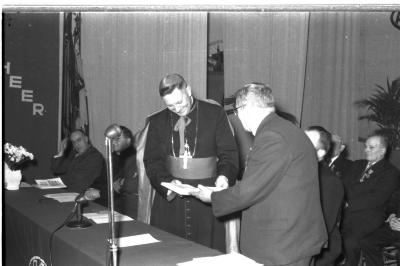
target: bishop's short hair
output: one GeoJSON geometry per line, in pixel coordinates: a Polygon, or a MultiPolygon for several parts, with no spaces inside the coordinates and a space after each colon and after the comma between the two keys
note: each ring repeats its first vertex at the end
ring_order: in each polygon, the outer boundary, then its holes
{"type": "Polygon", "coordinates": [[[161,97],[163,97],[173,92],[176,88],[181,90],[186,88],[187,84],[183,77],[180,75],[175,73],[173,74],[169,74],[164,77],[160,82],[159,87],[159,93],[161,97]]]}

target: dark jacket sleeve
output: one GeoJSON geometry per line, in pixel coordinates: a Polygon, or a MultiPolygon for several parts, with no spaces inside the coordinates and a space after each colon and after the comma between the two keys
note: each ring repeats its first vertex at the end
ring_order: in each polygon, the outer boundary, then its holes
{"type": "Polygon", "coordinates": [[[167,155],[166,148],[162,141],[163,138],[158,130],[160,126],[158,122],[151,118],[149,124],[146,142],[143,162],[144,162],[146,173],[152,185],[160,195],[162,195],[165,199],[167,194],[167,189],[161,186],[161,182],[170,182],[173,180],[173,176],[169,174],[166,168],[165,163],[165,159],[167,155]]]}
{"type": "Polygon", "coordinates": [[[392,194],[394,190],[398,187],[399,183],[398,171],[394,168],[389,168],[384,171],[379,178],[375,185],[373,189],[372,189],[362,197],[358,197],[347,200],[349,204],[348,209],[350,211],[357,211],[374,208],[382,206],[387,202],[388,196],[392,194]]]}
{"type": "Polygon", "coordinates": [[[394,192],[391,197],[385,208],[387,216],[394,213],[395,215],[396,213],[396,217],[400,217],[400,188],[394,192]]]}
{"type": "Polygon", "coordinates": [[[73,170],[67,172],[62,178],[66,180],[71,179],[78,180],[79,183],[77,189],[76,187],[77,192],[82,192],[91,186],[94,181],[98,178],[101,178],[101,175],[104,168],[104,159],[101,153],[92,151],[88,154],[78,163],[74,166],[73,170]]]}
{"type": "Polygon", "coordinates": [[[213,211],[216,216],[221,216],[244,209],[260,201],[271,193],[280,182],[288,168],[292,159],[283,139],[278,134],[271,132],[267,132],[263,137],[257,146],[255,144],[252,156],[245,174],[245,178],[233,187],[219,192],[212,193],[212,203],[213,211]]]}
{"type": "Polygon", "coordinates": [[[68,167],[71,162],[71,157],[61,156],[59,157],[52,157],[51,162],[51,170],[54,175],[62,175],[66,173],[68,169],[68,167]]]}
{"type": "Polygon", "coordinates": [[[107,203],[108,195],[108,189],[107,172],[106,163],[104,159],[103,162],[102,170],[99,177],[95,178],[95,179],[90,186],[92,188],[98,189],[100,192],[100,196],[101,200],[98,201],[102,203],[104,202],[107,203]]]}
{"type": "Polygon", "coordinates": [[[229,122],[224,110],[221,107],[221,111],[219,114],[219,118],[217,121],[216,133],[217,155],[219,160],[218,163],[217,174],[226,176],[229,181],[229,185],[232,186],[235,182],[237,176],[238,170],[239,160],[239,156],[237,148],[229,122]]]}

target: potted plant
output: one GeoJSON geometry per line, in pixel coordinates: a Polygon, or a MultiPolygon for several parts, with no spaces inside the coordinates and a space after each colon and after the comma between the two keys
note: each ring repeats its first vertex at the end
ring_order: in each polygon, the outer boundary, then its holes
{"type": "Polygon", "coordinates": [[[8,190],[18,190],[19,188],[20,182],[22,178],[21,169],[25,163],[29,161],[34,159],[33,154],[27,151],[24,147],[20,146],[15,146],[9,143],[5,143],[3,149],[3,154],[4,162],[3,160],[4,174],[4,178],[5,188],[8,190]]]}
{"type": "Polygon", "coordinates": [[[376,133],[385,135],[388,139],[391,149],[390,156],[390,160],[400,169],[400,76],[391,83],[387,80],[387,89],[379,85],[376,85],[376,89],[371,96],[366,99],[361,100],[355,103],[361,107],[365,107],[368,109],[368,113],[359,117],[359,121],[365,119],[369,121],[375,122],[378,127],[376,133]]]}

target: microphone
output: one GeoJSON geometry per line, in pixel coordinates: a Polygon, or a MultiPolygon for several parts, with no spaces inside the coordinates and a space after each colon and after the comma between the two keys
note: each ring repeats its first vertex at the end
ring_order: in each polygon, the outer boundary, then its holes
{"type": "Polygon", "coordinates": [[[67,223],[67,226],[71,228],[86,228],[92,225],[92,223],[91,222],[87,220],[83,220],[82,213],[83,204],[87,203],[88,200],[85,195],[85,191],[82,191],[75,199],[75,205],[73,213],[76,213],[76,220],[71,222],[67,223]]]}
{"type": "Polygon", "coordinates": [[[122,133],[122,131],[120,127],[116,124],[113,124],[108,127],[107,128],[104,134],[105,134],[106,138],[113,139],[119,137],[122,133]]]}

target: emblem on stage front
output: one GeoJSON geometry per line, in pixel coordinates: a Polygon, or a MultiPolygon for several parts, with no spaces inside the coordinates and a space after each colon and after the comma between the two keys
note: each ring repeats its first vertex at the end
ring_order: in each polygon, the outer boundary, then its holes
{"type": "Polygon", "coordinates": [[[47,266],[47,265],[44,260],[39,257],[40,256],[34,256],[30,259],[29,266],[47,266]]]}

